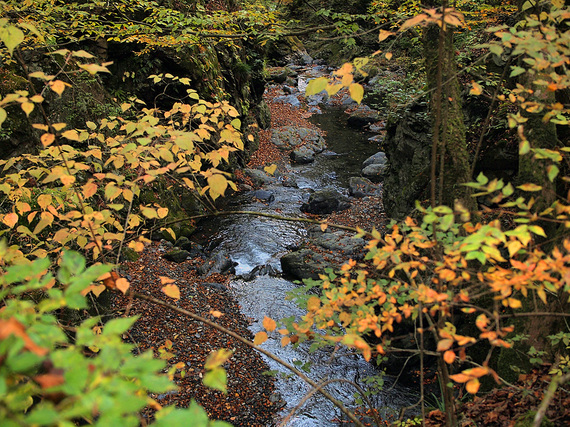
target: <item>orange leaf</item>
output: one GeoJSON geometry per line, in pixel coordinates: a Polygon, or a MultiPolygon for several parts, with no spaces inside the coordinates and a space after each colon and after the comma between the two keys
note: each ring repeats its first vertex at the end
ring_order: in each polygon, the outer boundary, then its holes
{"type": "Polygon", "coordinates": [[[60,374],[46,374],[42,375],[34,376],[34,380],[44,389],[54,387],[63,384],[65,381],[64,376],[60,374]]]}
{"type": "Polygon", "coordinates": [[[56,136],[50,133],[46,133],[42,135],[40,139],[43,146],[46,147],[50,145],[54,142],[56,136]]]}
{"type": "Polygon", "coordinates": [[[480,383],[478,379],[476,378],[473,379],[467,382],[466,387],[467,392],[468,392],[471,394],[476,394],[480,386],[480,383]]]}
{"type": "Polygon", "coordinates": [[[307,309],[310,311],[315,311],[320,308],[321,302],[319,298],[315,296],[312,296],[308,299],[307,304],[307,309]]]}
{"type": "Polygon", "coordinates": [[[167,285],[162,288],[162,292],[166,294],[168,296],[172,298],[177,300],[180,299],[180,291],[177,285],[168,284],[170,285],[167,285]]]}
{"type": "Polygon", "coordinates": [[[258,346],[259,345],[265,342],[268,338],[267,333],[263,331],[259,331],[255,336],[254,341],[254,345],[258,346]]]}
{"type": "Polygon", "coordinates": [[[462,373],[458,373],[460,374],[450,375],[450,379],[458,383],[464,383],[472,379],[473,378],[469,376],[462,373]]]}
{"type": "Polygon", "coordinates": [[[274,331],[276,327],[276,322],[272,319],[266,316],[265,316],[263,321],[263,325],[266,330],[270,332],[274,331]]]}
{"type": "Polygon", "coordinates": [[[455,360],[456,356],[454,352],[455,351],[449,350],[445,352],[443,356],[444,361],[448,364],[452,364],[455,360]]]}
{"type": "Polygon", "coordinates": [[[118,278],[115,283],[118,290],[119,289],[125,295],[130,286],[130,284],[127,279],[123,278],[118,278]]]}
{"type": "Polygon", "coordinates": [[[44,348],[37,345],[27,334],[23,325],[14,318],[11,318],[7,320],[0,320],[0,340],[3,340],[12,335],[15,335],[23,339],[26,349],[39,356],[45,356],[48,352],[48,350],[44,348]]]}
{"type": "Polygon", "coordinates": [[[210,313],[213,317],[218,318],[224,315],[223,314],[223,313],[219,311],[215,310],[210,310],[210,313]]]}
{"type": "Polygon", "coordinates": [[[175,280],[165,276],[159,276],[160,278],[161,284],[164,285],[171,284],[175,282],[175,280]]]}
{"type": "Polygon", "coordinates": [[[12,228],[17,224],[18,220],[18,215],[15,213],[7,213],[2,220],[3,223],[9,227],[12,228]]]}
{"type": "Polygon", "coordinates": [[[284,347],[290,343],[291,343],[291,339],[287,336],[283,336],[281,340],[281,346],[284,347]]]}

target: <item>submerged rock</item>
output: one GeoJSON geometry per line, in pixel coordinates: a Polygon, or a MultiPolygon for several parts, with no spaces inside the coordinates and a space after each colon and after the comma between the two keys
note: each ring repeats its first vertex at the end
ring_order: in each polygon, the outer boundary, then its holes
{"type": "Polygon", "coordinates": [[[227,253],[223,252],[217,252],[214,254],[201,266],[198,269],[199,274],[206,276],[213,274],[224,274],[228,273],[233,274],[235,273],[235,266],[238,264],[232,260],[227,253]]]}

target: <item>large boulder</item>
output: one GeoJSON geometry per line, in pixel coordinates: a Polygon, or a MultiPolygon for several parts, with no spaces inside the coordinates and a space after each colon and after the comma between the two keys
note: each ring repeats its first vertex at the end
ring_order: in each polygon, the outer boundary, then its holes
{"type": "Polygon", "coordinates": [[[319,274],[323,272],[329,265],[324,259],[323,256],[309,249],[302,249],[297,251],[291,252],[283,256],[280,261],[283,273],[286,277],[291,277],[295,279],[301,280],[310,278],[315,280],[319,278],[319,274]]]}
{"type": "Polygon", "coordinates": [[[429,181],[431,142],[431,125],[427,112],[427,104],[419,103],[413,105],[400,116],[397,121],[393,121],[388,124],[386,138],[383,145],[388,161],[388,165],[383,182],[383,198],[385,210],[389,217],[402,220],[414,207],[416,200],[420,200],[426,197],[429,181]]]}
{"type": "Polygon", "coordinates": [[[325,143],[323,138],[317,130],[308,128],[302,128],[291,126],[286,126],[278,128],[272,130],[271,142],[281,150],[286,151],[292,150],[301,145],[307,146],[316,153],[322,152],[325,148],[325,143]]]}
{"type": "Polygon", "coordinates": [[[301,207],[301,211],[307,213],[321,215],[329,214],[336,211],[340,211],[350,208],[350,203],[348,198],[334,190],[320,190],[322,191],[317,191],[310,195],[308,202],[303,204],[301,207]]]}
{"type": "Polygon", "coordinates": [[[370,165],[375,164],[386,164],[387,162],[386,154],[384,152],[380,151],[367,158],[363,163],[362,166],[364,168],[370,165]]]}
{"type": "Polygon", "coordinates": [[[315,152],[306,146],[302,146],[297,149],[293,150],[290,154],[290,158],[292,163],[301,164],[305,164],[312,163],[315,158],[315,152]]]}

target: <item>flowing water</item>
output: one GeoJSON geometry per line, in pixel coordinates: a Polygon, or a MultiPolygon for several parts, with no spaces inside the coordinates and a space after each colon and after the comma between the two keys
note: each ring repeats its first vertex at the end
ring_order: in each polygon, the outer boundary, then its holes
{"type": "MultiPolygon", "coordinates": [[[[300,216],[299,207],[308,196],[308,189],[334,188],[346,194],[348,177],[359,175],[362,161],[378,151],[378,147],[368,141],[369,134],[360,133],[346,127],[346,115],[341,110],[330,110],[314,119],[327,134],[328,151],[318,155],[316,161],[310,165],[292,166],[284,174],[296,181],[298,188],[286,187],[279,182],[264,187],[276,197],[270,204],[257,201],[247,194],[231,201],[235,206],[225,207],[291,216],[300,216]]],[[[218,248],[226,251],[237,264],[236,273],[242,275],[261,265],[269,265],[280,271],[280,257],[301,242],[306,233],[302,224],[249,216],[219,217],[215,226],[219,231],[215,237],[218,248]]],[[[281,347],[279,334],[275,331],[262,346],[289,363],[300,365],[310,361],[312,365],[309,376],[316,381],[338,378],[354,381],[363,386],[361,379],[376,373],[375,368],[361,357],[346,350],[322,349],[311,354],[307,345],[281,347]]],[[[286,300],[286,294],[297,286],[281,277],[260,276],[250,281],[237,280],[230,284],[244,314],[253,320],[251,328],[253,334],[263,329],[261,324],[264,316],[279,319],[292,316],[299,318],[304,314],[293,302],[286,300]]],[[[328,426],[335,425],[334,419],[340,417],[340,411],[317,392],[295,414],[285,425],[292,426],[328,426]]],[[[267,360],[271,370],[279,372],[276,378],[277,390],[287,404],[282,414],[284,416],[301,401],[310,389],[301,379],[290,376],[289,372],[272,360],[267,360]]],[[[378,408],[388,408],[394,410],[410,403],[405,390],[394,388],[389,393],[385,392],[373,397],[373,403],[378,408]]],[[[353,403],[355,390],[349,384],[337,382],[325,388],[349,406],[353,403]]]]}

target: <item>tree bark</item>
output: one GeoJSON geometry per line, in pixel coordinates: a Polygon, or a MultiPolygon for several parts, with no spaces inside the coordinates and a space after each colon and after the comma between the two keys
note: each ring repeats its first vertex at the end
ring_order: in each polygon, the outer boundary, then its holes
{"type": "MultiPolygon", "coordinates": [[[[436,153],[438,189],[436,200],[436,204],[445,204],[453,207],[455,201],[459,200],[465,207],[471,210],[475,209],[475,202],[471,197],[469,188],[461,185],[470,181],[469,155],[466,140],[466,131],[462,107],[460,87],[457,77],[455,50],[453,43],[453,28],[447,26],[442,38],[440,35],[440,27],[436,25],[431,25],[425,30],[424,47],[424,52],[427,77],[427,85],[430,92],[430,113],[434,125],[433,132],[437,142],[436,153]],[[443,46],[441,59],[439,54],[439,41],[442,40],[443,46]],[[441,85],[440,91],[437,85],[441,85]]],[[[441,2],[432,0],[430,6],[441,6],[441,2]]]]}

